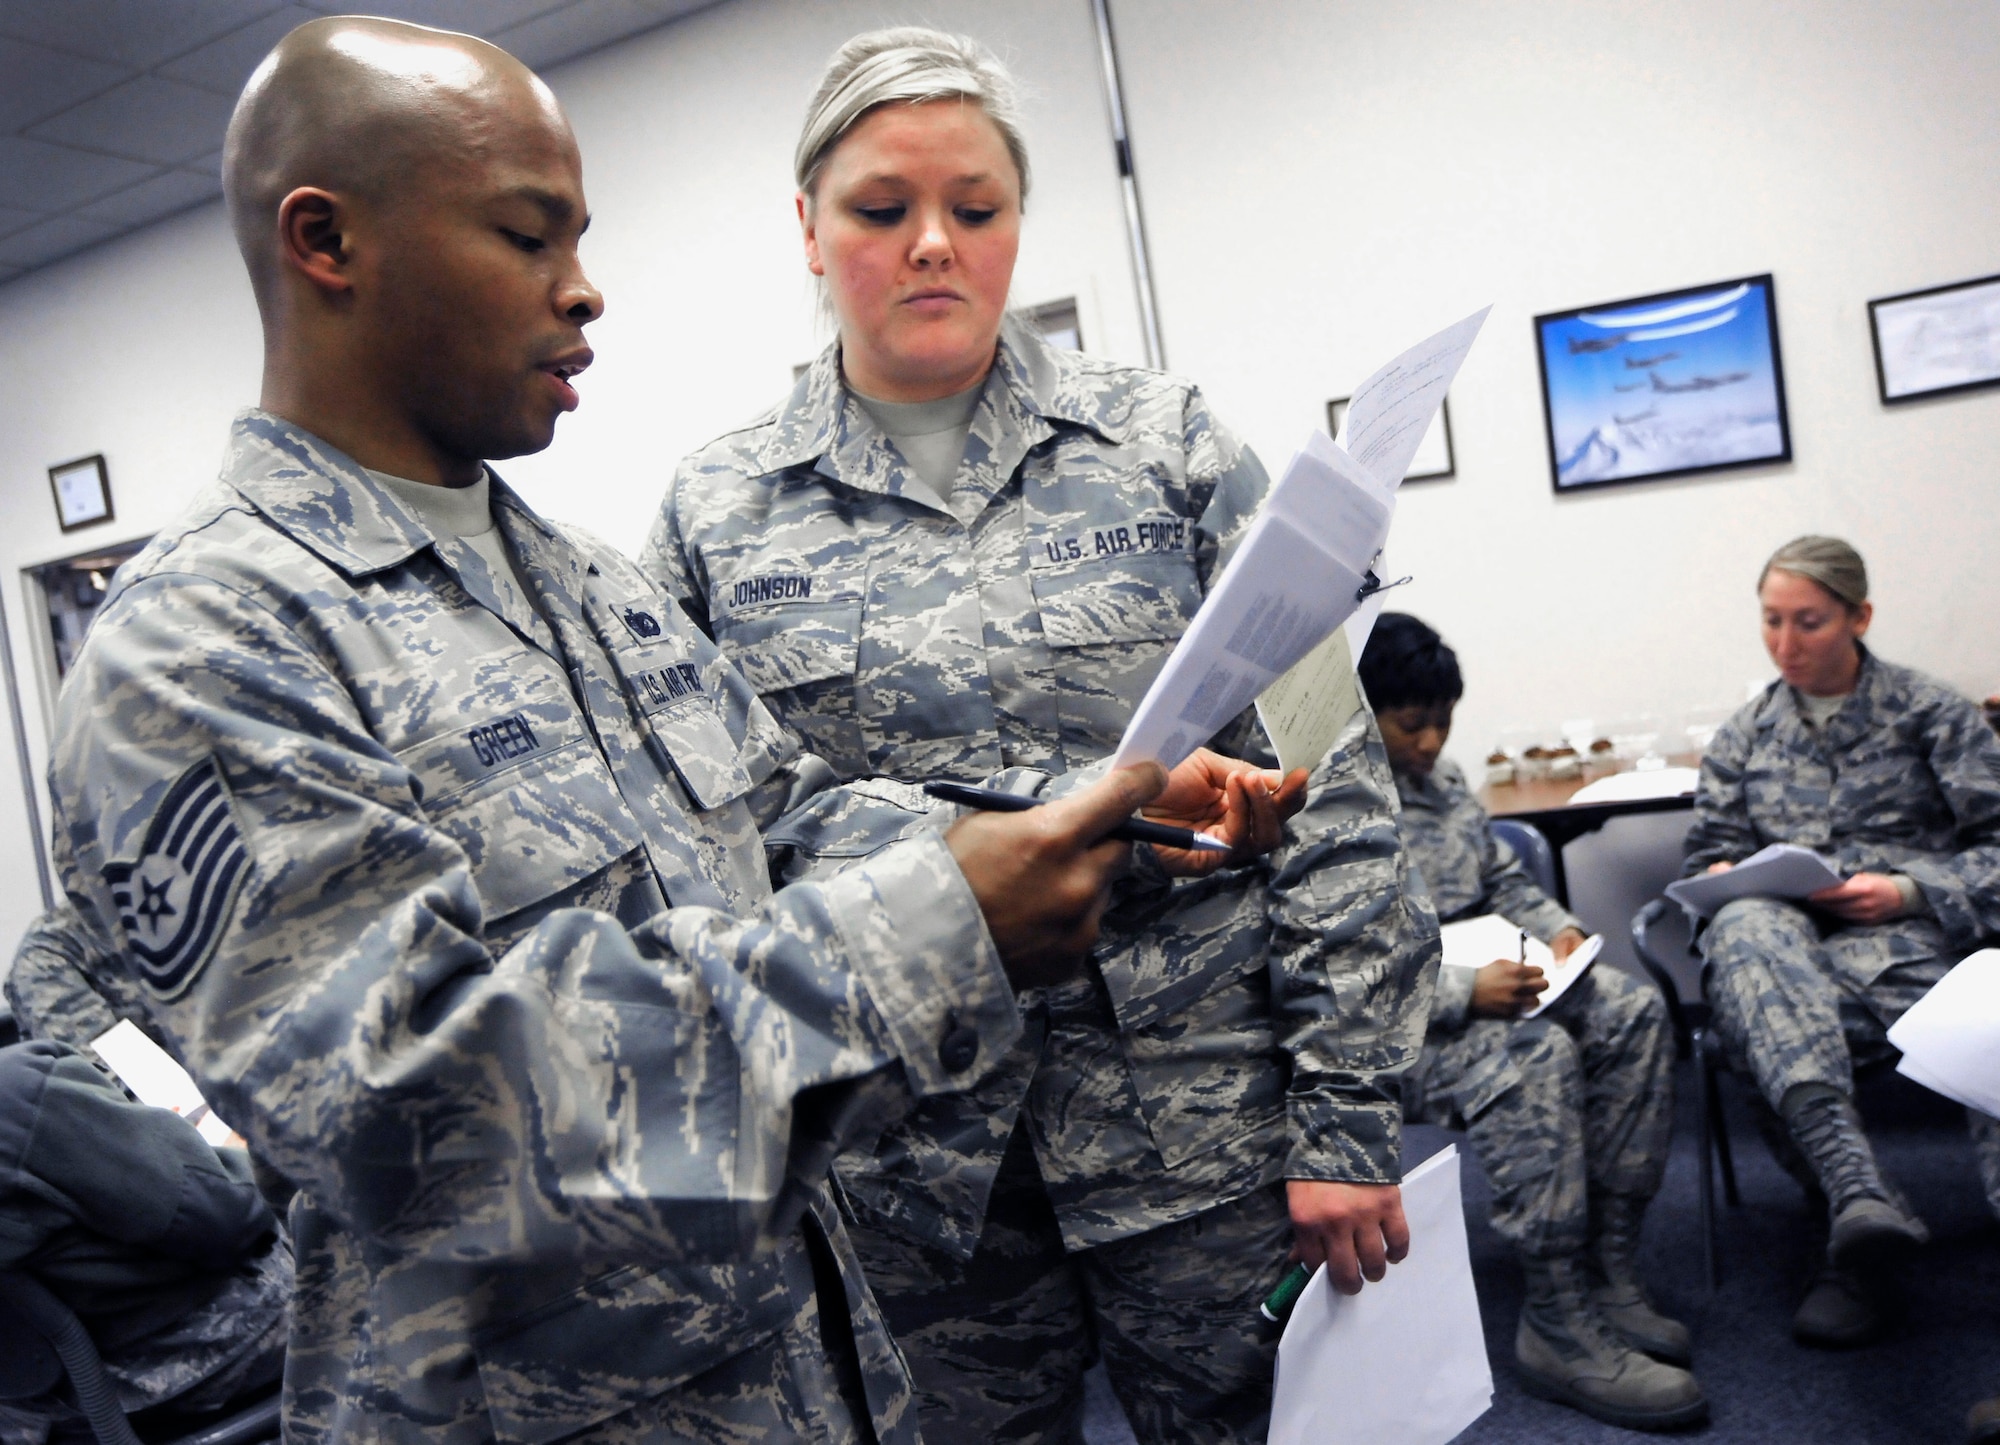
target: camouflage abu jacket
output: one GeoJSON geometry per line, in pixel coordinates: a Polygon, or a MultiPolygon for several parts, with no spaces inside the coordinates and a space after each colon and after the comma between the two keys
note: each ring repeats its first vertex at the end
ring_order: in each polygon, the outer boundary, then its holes
{"type": "MultiPolygon", "coordinates": [[[[977,408],[956,482],[942,510],[841,382],[837,345],[821,356],[778,410],[687,458],[674,477],[640,562],[715,638],[779,715],[841,773],[972,778],[1009,764],[1060,770],[1107,757],[1268,485],[1258,461],[1213,420],[1198,390],[1172,377],[1058,351],[1010,322],[977,408]]],[[[869,1158],[842,1161],[847,1191],[872,1217],[969,1257],[1008,1135],[1025,1107],[1045,1183],[1072,1248],[1141,1232],[1231,1199],[1281,1176],[1391,1183],[1400,1176],[1396,1075],[1415,1058],[1436,950],[1430,911],[1404,887],[1386,759],[1366,711],[1322,767],[1287,847],[1259,869],[1208,878],[1123,907],[1108,920],[1092,984],[1029,1001],[1027,1038],[971,1096],[927,1102],[869,1158]]],[[[1215,745],[1238,756],[1263,745],[1245,718],[1215,745]]]]}
{"type": "Polygon", "coordinates": [[[1693,825],[1687,835],[1684,873],[1691,876],[1718,861],[1738,862],[1773,842],[1788,842],[1822,852],[1843,876],[1865,871],[1909,876],[1923,895],[1924,913],[1872,927],[1880,947],[1856,959],[1864,986],[1892,963],[1935,956],[1941,949],[1965,953],[2000,935],[2000,742],[1971,701],[1921,672],[1881,661],[1865,649],[1856,688],[1822,730],[1808,723],[1790,686],[1778,680],[1734,715],[1715,736],[1703,760],[1693,825]]]}
{"type": "Polygon", "coordinates": [[[869,1398],[884,1441],[915,1438],[905,1379],[823,1191],[832,1154],[923,1095],[960,1086],[1005,1055],[1021,1024],[973,897],[936,832],[925,828],[834,878],[772,891],[757,826],[793,808],[792,852],[839,842],[845,810],[914,812],[895,791],[833,790],[707,640],[619,554],[555,530],[496,484],[496,517],[540,608],[507,615],[479,556],[457,538],[437,538],[344,455],[272,416],[250,412],[235,424],[222,478],[118,575],[60,700],[51,778],[63,886],[90,933],[113,941],[160,1032],[256,1154],[293,1183],[299,1291],[286,1382],[288,1439],[538,1441],[575,1437],[773,1340],[813,1298],[806,1234],[822,1230],[845,1270],[869,1398]]]}
{"type": "MultiPolygon", "coordinates": [[[[1424,883],[1441,923],[1496,913],[1546,943],[1567,927],[1587,932],[1581,922],[1541,890],[1511,846],[1493,835],[1488,815],[1456,764],[1440,757],[1429,777],[1394,775],[1402,807],[1402,842],[1424,883]]],[[[1455,1031],[1466,1026],[1472,990],[1472,969],[1441,968],[1431,1012],[1431,1026],[1455,1031]]]]}

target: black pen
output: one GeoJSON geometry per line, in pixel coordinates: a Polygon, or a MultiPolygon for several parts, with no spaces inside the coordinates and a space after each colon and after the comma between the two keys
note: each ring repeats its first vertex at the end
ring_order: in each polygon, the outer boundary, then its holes
{"type": "MultiPolygon", "coordinates": [[[[1185,828],[1132,818],[1112,828],[1105,837],[1184,850],[1228,853],[1232,846],[1220,840],[1185,828]]],[[[1017,812],[1041,806],[1044,800],[970,785],[939,781],[923,784],[925,794],[945,801],[982,810],[1017,812]]]]}

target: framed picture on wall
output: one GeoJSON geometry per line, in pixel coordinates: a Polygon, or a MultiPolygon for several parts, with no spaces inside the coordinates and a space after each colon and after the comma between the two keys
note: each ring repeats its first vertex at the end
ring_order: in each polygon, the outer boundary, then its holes
{"type": "Polygon", "coordinates": [[[2000,275],[1871,300],[1868,305],[1880,397],[1885,404],[2000,385],[2000,275]]]}
{"type": "MultiPolygon", "coordinates": [[[[1455,476],[1455,456],[1449,418],[1448,396],[1442,400],[1402,481],[1409,482],[1449,478],[1455,476]]],[[[1350,398],[1340,397],[1327,402],[1327,427],[1329,435],[1339,438],[1350,398]]]]}
{"type": "Polygon", "coordinates": [[[98,454],[57,465],[48,469],[61,531],[66,532],[113,519],[113,511],[104,456],[98,454]]]}
{"type": "Polygon", "coordinates": [[[1765,274],[1537,316],[1534,320],[1553,488],[1559,492],[1791,460],[1791,449],[1772,276],[1765,274]]]}

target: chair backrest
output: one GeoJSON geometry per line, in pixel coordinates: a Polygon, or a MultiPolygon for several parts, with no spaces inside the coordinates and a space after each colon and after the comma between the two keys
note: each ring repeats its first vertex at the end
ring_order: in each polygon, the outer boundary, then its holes
{"type": "Polygon", "coordinates": [[[1694,945],[1693,933],[1684,910],[1662,896],[1646,903],[1631,919],[1630,935],[1636,957],[1662,990],[1683,1052],[1690,1046],[1692,1028],[1705,1026],[1710,1014],[1703,987],[1704,963],[1694,945]]]}
{"type": "Polygon", "coordinates": [[[1553,850],[1546,836],[1532,824],[1512,819],[1491,819],[1490,828],[1495,837],[1507,843],[1521,859],[1530,876],[1541,890],[1552,898],[1556,896],[1555,866],[1553,850]]]}

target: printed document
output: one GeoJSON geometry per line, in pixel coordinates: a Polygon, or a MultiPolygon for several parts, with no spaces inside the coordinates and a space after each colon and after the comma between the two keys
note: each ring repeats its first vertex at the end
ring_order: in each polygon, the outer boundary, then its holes
{"type": "Polygon", "coordinates": [[[1799,899],[1844,881],[1820,854],[1796,845],[1779,843],[1770,845],[1726,871],[1668,883],[1664,893],[1697,917],[1710,918],[1725,903],[1740,897],[1799,899]]]}
{"type": "Polygon", "coordinates": [[[1986,949],[1970,954],[1955,966],[1888,1030],[1889,1042],[1903,1053],[1897,1070],[1926,1087],[1991,1116],[2000,1117],[2000,950],[1986,949]]]}
{"type": "Polygon", "coordinates": [[[212,1147],[221,1147],[235,1140],[234,1131],[210,1109],[191,1076],[128,1018],[91,1042],[91,1048],[141,1103],[166,1108],[187,1119],[212,1147]]]}
{"type": "MultiPolygon", "coordinates": [[[[1441,926],[1442,966],[1477,969],[1500,959],[1519,959],[1524,951],[1519,928],[1499,915],[1490,914],[1441,926]]],[[[1558,1000],[1597,960],[1605,943],[1601,935],[1592,935],[1559,964],[1549,946],[1530,935],[1525,941],[1525,962],[1541,969],[1550,986],[1538,996],[1536,1006],[1520,1017],[1534,1018],[1558,1000]]]]}
{"type": "Polygon", "coordinates": [[[1490,1408],[1493,1386],[1470,1264],[1461,1196],[1458,1150],[1453,1144],[1420,1165],[1402,1180],[1402,1203],[1411,1233],[1411,1252],[1402,1263],[1390,1266],[1385,1279],[1350,1298],[1331,1289],[1323,1266],[1316,1272],[1292,1311],[1280,1341],[1269,1445],[1445,1445],[1490,1408]]]}
{"type": "Polygon", "coordinates": [[[1356,639],[1349,637],[1344,668],[1332,637],[1369,596],[1366,580],[1381,556],[1394,512],[1395,487],[1487,313],[1484,309],[1398,357],[1362,385],[1349,407],[1347,431],[1370,455],[1365,464],[1320,431],[1312,434],[1272,490],[1190,625],[1138,707],[1113,760],[1116,767],[1153,759],[1170,769],[1303,662],[1307,669],[1265,711],[1285,767],[1313,765],[1328,750],[1361,701],[1351,676],[1356,639]]]}

